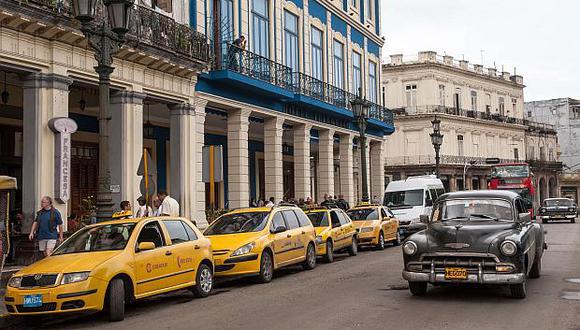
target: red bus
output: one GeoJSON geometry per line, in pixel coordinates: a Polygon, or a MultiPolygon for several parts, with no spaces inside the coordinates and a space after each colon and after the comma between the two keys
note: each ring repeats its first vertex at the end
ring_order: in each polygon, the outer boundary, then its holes
{"type": "Polygon", "coordinates": [[[492,166],[491,175],[491,179],[488,187],[489,189],[506,190],[511,190],[517,192],[524,200],[533,218],[534,214],[533,209],[534,209],[533,200],[534,202],[535,191],[533,183],[533,177],[528,164],[523,162],[521,163],[503,163],[492,166]]]}

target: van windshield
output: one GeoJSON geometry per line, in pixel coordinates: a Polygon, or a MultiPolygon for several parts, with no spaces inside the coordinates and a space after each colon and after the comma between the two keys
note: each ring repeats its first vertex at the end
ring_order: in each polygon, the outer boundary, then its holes
{"type": "Polygon", "coordinates": [[[384,205],[389,207],[391,209],[395,209],[408,208],[416,206],[423,206],[423,189],[418,189],[416,190],[398,191],[390,192],[386,192],[384,200],[384,205]]]}

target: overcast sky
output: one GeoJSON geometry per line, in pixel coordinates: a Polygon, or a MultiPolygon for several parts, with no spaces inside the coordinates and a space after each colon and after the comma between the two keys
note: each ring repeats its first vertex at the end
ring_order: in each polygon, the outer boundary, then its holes
{"type": "Polygon", "coordinates": [[[480,64],[483,50],[483,63],[486,67],[493,66],[494,60],[499,72],[504,64],[505,70],[513,74],[515,65],[518,74],[524,76],[524,82],[527,86],[524,91],[525,101],[529,101],[565,97],[580,98],[580,0],[382,0],[382,31],[386,41],[383,51],[384,58],[391,54],[399,53],[412,55],[422,50],[433,50],[443,55],[444,51],[460,60],[463,56],[472,63],[480,64]]]}

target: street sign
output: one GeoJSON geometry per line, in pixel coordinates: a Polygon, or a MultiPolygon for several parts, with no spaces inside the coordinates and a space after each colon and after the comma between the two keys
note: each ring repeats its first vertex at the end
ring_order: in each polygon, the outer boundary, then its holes
{"type": "Polygon", "coordinates": [[[496,164],[500,163],[500,159],[498,158],[486,158],[485,163],[488,164],[496,164]]]}

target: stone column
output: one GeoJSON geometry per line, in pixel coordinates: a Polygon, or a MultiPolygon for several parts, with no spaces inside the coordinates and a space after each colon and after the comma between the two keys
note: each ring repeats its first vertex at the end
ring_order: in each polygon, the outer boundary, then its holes
{"type": "Polygon", "coordinates": [[[457,191],[458,191],[458,186],[457,179],[455,175],[450,175],[450,191],[454,192],[457,191]]]}
{"type": "Polygon", "coordinates": [[[293,145],[294,152],[294,170],[295,192],[295,196],[297,199],[310,197],[314,198],[316,196],[310,196],[311,192],[311,182],[310,159],[310,131],[312,127],[310,124],[294,124],[294,147],[293,145]]]}
{"type": "Polygon", "coordinates": [[[383,153],[384,141],[376,141],[370,143],[369,149],[370,159],[370,170],[369,175],[370,185],[369,183],[370,190],[369,197],[372,202],[378,201],[382,202],[384,194],[384,184],[385,180],[384,175],[384,161],[383,153]]]}
{"type": "Polygon", "coordinates": [[[195,128],[195,108],[191,104],[185,103],[180,103],[170,107],[170,166],[171,174],[170,178],[171,186],[171,190],[170,195],[178,201],[180,205],[180,215],[188,218],[192,220],[196,220],[196,213],[194,212],[196,192],[196,184],[195,180],[196,170],[196,161],[195,157],[196,153],[195,128]]]}
{"type": "Polygon", "coordinates": [[[196,203],[194,208],[195,218],[198,228],[205,229],[208,225],[205,210],[206,206],[205,199],[205,184],[203,181],[203,147],[205,143],[205,123],[206,113],[205,109],[208,101],[198,97],[195,101],[195,156],[196,170],[195,174],[196,198],[196,203]]]}
{"type": "Polygon", "coordinates": [[[136,199],[141,195],[139,187],[142,176],[137,176],[137,171],[143,156],[143,104],[144,94],[132,91],[121,91],[113,94],[110,99],[111,105],[111,114],[109,147],[112,157],[109,158],[111,173],[111,185],[120,185],[120,191],[117,193],[112,193],[112,199],[115,204],[114,210],[120,209],[119,205],[121,201],[126,200],[130,201],[132,205],[137,205],[136,199]]]}
{"type": "Polygon", "coordinates": [[[466,183],[465,181],[464,185],[466,188],[466,190],[473,190],[473,186],[472,181],[473,179],[471,175],[467,175],[466,178],[466,183]]]}
{"type": "MultiPolygon", "coordinates": [[[[28,75],[23,82],[23,153],[22,182],[17,183],[22,187],[23,205],[23,211],[25,215],[25,220],[22,227],[24,232],[29,232],[36,211],[40,209],[40,201],[43,196],[55,196],[55,136],[48,126],[49,120],[56,117],[68,117],[69,86],[72,84],[73,80],[65,76],[54,74],[37,73],[28,75]]],[[[65,230],[67,222],[67,205],[55,201],[54,205],[61,213],[65,230]]]]}
{"type": "Polygon", "coordinates": [[[480,176],[480,189],[487,190],[488,188],[487,184],[487,180],[486,176],[480,176]]]}
{"type": "Polygon", "coordinates": [[[354,174],[353,167],[354,169],[353,148],[353,140],[354,136],[350,134],[345,134],[340,136],[340,145],[339,149],[340,155],[340,177],[341,193],[346,201],[352,206],[356,206],[356,201],[354,181],[354,174]]]}
{"type": "Polygon", "coordinates": [[[282,201],[284,193],[283,188],[283,160],[282,147],[283,127],[284,119],[279,117],[277,117],[264,119],[264,162],[265,198],[268,199],[273,196],[276,202],[282,201]]]}
{"type": "Polygon", "coordinates": [[[334,130],[319,130],[319,160],[318,191],[317,202],[323,202],[325,194],[334,195],[334,159],[333,154],[334,130]]]}
{"type": "Polygon", "coordinates": [[[228,181],[228,209],[243,207],[249,206],[249,160],[248,141],[249,119],[251,110],[247,109],[240,109],[228,113],[227,124],[227,133],[228,181]]]}

